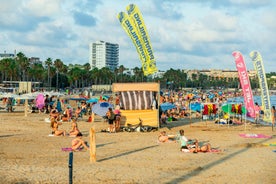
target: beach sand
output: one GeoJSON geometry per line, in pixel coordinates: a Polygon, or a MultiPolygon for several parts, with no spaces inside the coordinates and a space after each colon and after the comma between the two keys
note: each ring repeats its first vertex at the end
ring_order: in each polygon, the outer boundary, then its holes
{"type": "MultiPolygon", "coordinates": [[[[94,126],[96,133],[96,162],[90,162],[90,156],[89,151],[73,152],[73,183],[83,184],[98,183],[125,183],[129,184],[144,183],[213,183],[252,183],[264,183],[268,184],[276,183],[275,173],[276,159],[275,146],[267,146],[263,143],[276,143],[276,132],[269,127],[250,125],[246,125],[246,131],[244,125],[234,126],[220,125],[204,121],[187,119],[171,123],[155,132],[130,132],[104,133],[100,130],[107,128],[108,124],[99,118],[93,123],[85,122],[87,117],[79,121],[79,127],[84,135],[83,139],[89,142],[89,129],[94,126]],[[169,134],[176,134],[180,129],[184,129],[187,138],[197,138],[201,143],[208,142],[215,148],[222,151],[217,153],[188,153],[180,152],[179,143],[172,142],[168,143],[158,143],[157,138],[160,131],[164,130],[169,134]],[[257,138],[243,138],[239,136],[240,133],[272,135],[271,139],[257,138]]],[[[61,148],[70,147],[72,137],[50,137],[50,124],[43,120],[49,116],[46,114],[30,113],[26,118],[23,112],[8,113],[1,110],[0,115],[0,165],[0,183],[69,183],[69,172],[68,161],[70,152],[61,151],[61,148]]],[[[64,122],[59,128],[70,131],[70,123],[64,122]]]]}

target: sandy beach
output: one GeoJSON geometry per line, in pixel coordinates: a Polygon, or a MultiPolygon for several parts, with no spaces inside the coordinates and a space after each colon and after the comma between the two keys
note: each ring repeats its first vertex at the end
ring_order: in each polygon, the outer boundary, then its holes
{"type": "MultiPolygon", "coordinates": [[[[276,159],[275,146],[268,146],[264,143],[276,143],[276,133],[270,127],[251,125],[242,125],[236,126],[218,125],[207,121],[185,119],[173,122],[155,132],[133,132],[103,133],[102,129],[107,128],[107,123],[100,118],[96,118],[94,123],[88,123],[85,118],[77,123],[84,136],[83,140],[89,141],[89,129],[94,126],[96,133],[96,162],[92,163],[89,159],[89,151],[73,152],[73,183],[125,183],[129,184],[140,183],[249,183],[262,183],[271,184],[276,183],[275,173],[276,159]],[[158,143],[157,138],[160,131],[164,130],[169,134],[176,134],[180,129],[184,129],[187,138],[197,138],[201,143],[208,142],[214,147],[222,151],[215,153],[188,153],[180,152],[179,143],[172,142],[168,143],[158,143]],[[261,134],[272,136],[272,138],[243,138],[238,135],[242,133],[249,134],[261,134]]],[[[30,113],[26,118],[23,111],[10,113],[2,110],[0,114],[0,136],[1,140],[0,145],[0,183],[69,183],[69,171],[68,164],[69,152],[60,150],[65,147],[70,147],[72,137],[55,137],[47,136],[51,133],[50,124],[43,120],[49,116],[46,114],[30,113]]],[[[65,122],[59,128],[69,131],[71,123],[65,122]]]]}

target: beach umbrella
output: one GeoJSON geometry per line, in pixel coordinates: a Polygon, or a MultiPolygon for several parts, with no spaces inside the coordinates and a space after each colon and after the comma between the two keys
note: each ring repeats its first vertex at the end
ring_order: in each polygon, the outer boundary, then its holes
{"type": "Polygon", "coordinates": [[[69,100],[82,101],[86,101],[88,99],[80,97],[79,98],[75,97],[71,97],[73,98],[69,98],[69,100]]]}
{"type": "Polygon", "coordinates": [[[38,109],[42,109],[43,108],[45,104],[44,103],[44,95],[42,94],[38,94],[36,98],[36,106],[38,109]]]}
{"type": "Polygon", "coordinates": [[[90,103],[97,103],[98,101],[98,99],[96,98],[91,98],[85,102],[90,103]]]}
{"type": "Polygon", "coordinates": [[[19,95],[17,95],[13,93],[4,93],[4,95],[3,93],[1,97],[4,98],[15,98],[19,95]]]}
{"type": "Polygon", "coordinates": [[[100,103],[94,104],[92,107],[92,112],[100,116],[105,116],[108,110],[108,108],[111,108],[109,107],[113,108],[113,105],[107,102],[102,102],[100,103]]]}
{"type": "Polygon", "coordinates": [[[101,98],[104,100],[108,100],[109,98],[109,96],[105,95],[101,98]]]}
{"type": "Polygon", "coordinates": [[[175,104],[170,103],[168,102],[164,102],[166,103],[162,103],[160,106],[160,107],[162,111],[166,111],[171,109],[176,108],[175,104]]]}

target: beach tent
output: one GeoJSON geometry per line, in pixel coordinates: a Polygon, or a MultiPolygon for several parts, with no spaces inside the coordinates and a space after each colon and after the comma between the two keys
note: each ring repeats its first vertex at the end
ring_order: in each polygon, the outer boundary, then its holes
{"type": "Polygon", "coordinates": [[[142,125],[145,126],[159,127],[159,110],[158,106],[159,100],[160,83],[113,83],[112,88],[113,93],[119,94],[120,98],[121,125],[124,126],[131,125],[135,125],[139,124],[139,119],[143,120],[142,121],[142,125]]]}

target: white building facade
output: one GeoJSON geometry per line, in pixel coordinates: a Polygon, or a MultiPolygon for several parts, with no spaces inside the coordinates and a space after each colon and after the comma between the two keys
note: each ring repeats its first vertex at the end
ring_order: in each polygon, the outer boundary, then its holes
{"type": "Polygon", "coordinates": [[[89,46],[89,62],[91,66],[91,69],[96,68],[100,69],[104,67],[106,67],[113,71],[118,67],[119,61],[119,46],[120,45],[102,41],[96,41],[98,42],[90,43],[89,46]]]}

